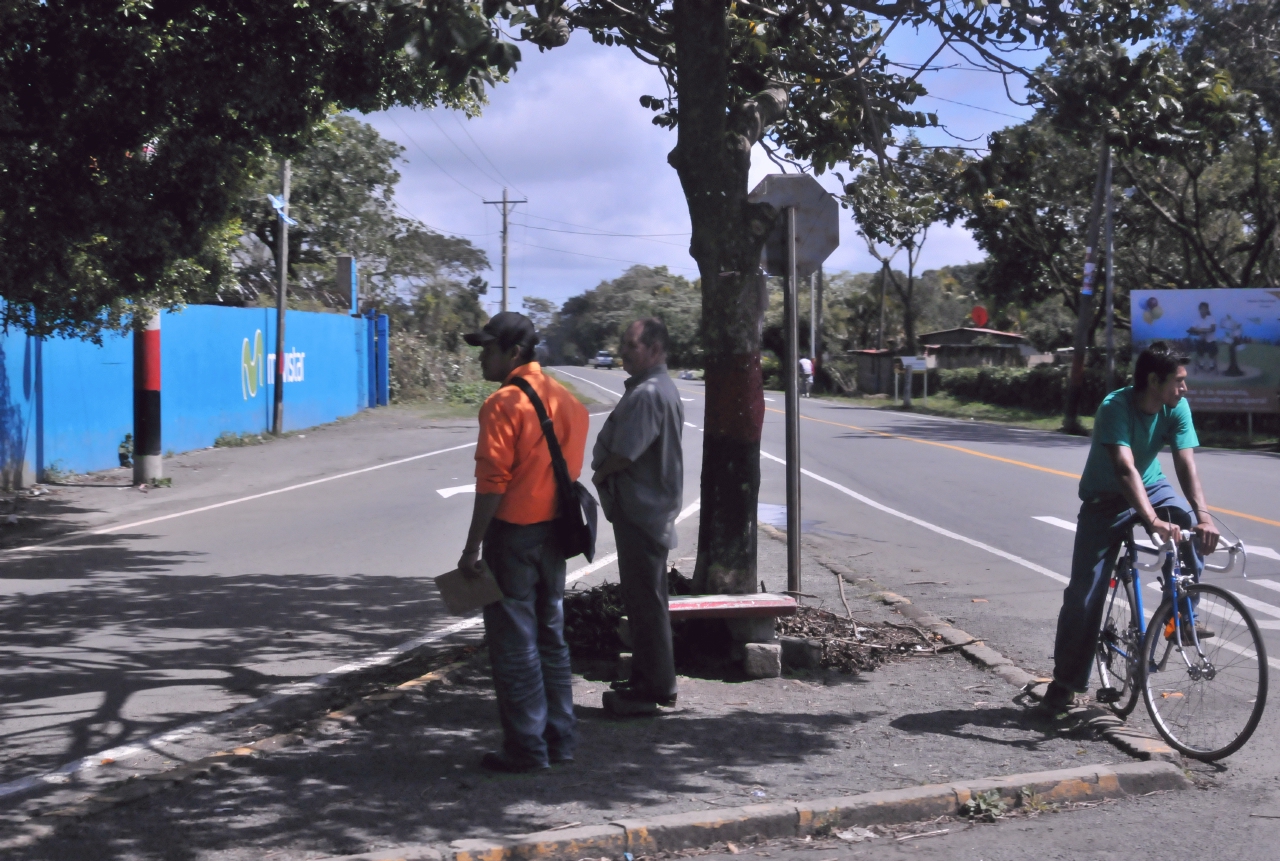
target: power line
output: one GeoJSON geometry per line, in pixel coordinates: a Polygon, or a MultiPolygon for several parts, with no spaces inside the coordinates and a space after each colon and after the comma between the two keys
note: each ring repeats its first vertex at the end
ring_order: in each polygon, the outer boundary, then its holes
{"type": "MultiPolygon", "coordinates": [[[[525,242],[520,244],[530,247],[566,254],[616,262],[620,262],[649,267],[653,267],[653,263],[646,263],[638,261],[603,256],[538,245],[525,242]]],[[[681,266],[671,266],[671,268],[681,269],[685,271],[697,272],[698,270],[694,268],[681,266]]]]}
{"type": "Polygon", "coordinates": [[[478,171],[489,181],[497,184],[501,184],[501,180],[495,178],[489,174],[474,161],[452,138],[443,128],[432,114],[429,111],[426,115],[436,128],[455,149],[478,171]]]}
{"type": "Polygon", "coordinates": [[[527,197],[527,193],[525,192],[507,178],[470,134],[466,126],[458,117],[457,112],[451,112],[455,122],[473,144],[484,159],[504,181],[519,192],[527,197]]]}
{"type": "Polygon", "coordinates": [[[645,235],[608,233],[604,232],[597,233],[582,231],[576,231],[539,227],[518,222],[518,226],[529,229],[566,234],[592,236],[610,238],[638,238],[642,240],[677,248],[686,248],[685,244],[664,241],[657,239],[649,238],[645,235]]]}
{"type": "Polygon", "coordinates": [[[632,234],[601,231],[580,231],[564,230],[553,228],[538,227],[531,225],[523,224],[521,226],[531,229],[570,234],[600,236],[631,238],[640,238],[686,236],[692,235],[688,233],[640,234],[632,234]]]}
{"type": "Polygon", "coordinates": [[[1017,120],[1021,122],[1026,122],[1028,118],[970,104],[930,94],[924,94],[922,98],[929,98],[942,101],[972,109],[986,112],[1003,116],[1017,120]]]}
{"type": "Polygon", "coordinates": [[[458,236],[490,236],[497,235],[497,232],[470,233],[464,233],[434,226],[426,222],[410,211],[397,201],[392,201],[392,205],[401,210],[402,213],[423,226],[443,235],[458,236]]]}
{"type": "MultiPolygon", "coordinates": [[[[572,223],[537,215],[530,211],[526,211],[525,218],[535,218],[539,220],[547,221],[572,227],[578,227],[590,231],[596,231],[594,227],[572,223]]],[[[666,235],[673,236],[687,236],[692,235],[686,231],[685,233],[665,234],[654,234],[654,236],[666,235]]],[[[627,235],[625,234],[616,234],[619,235],[627,235]]]]}
{"type": "Polygon", "coordinates": [[[483,195],[470,188],[455,177],[444,168],[406,131],[403,128],[394,117],[388,114],[388,118],[395,125],[396,125],[409,141],[423,153],[432,164],[454,182],[465,190],[483,200],[483,195]]]}

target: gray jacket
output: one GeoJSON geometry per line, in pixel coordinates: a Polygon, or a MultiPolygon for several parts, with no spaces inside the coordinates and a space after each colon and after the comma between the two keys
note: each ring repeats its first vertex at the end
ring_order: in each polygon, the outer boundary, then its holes
{"type": "Polygon", "coordinates": [[[605,516],[613,523],[622,518],[640,528],[665,547],[674,548],[677,543],[674,521],[682,507],[683,481],[682,435],[684,415],[679,393],[663,364],[626,381],[624,395],[615,407],[598,435],[593,451],[592,468],[597,471],[613,453],[633,461],[627,468],[610,476],[598,487],[605,516]]]}

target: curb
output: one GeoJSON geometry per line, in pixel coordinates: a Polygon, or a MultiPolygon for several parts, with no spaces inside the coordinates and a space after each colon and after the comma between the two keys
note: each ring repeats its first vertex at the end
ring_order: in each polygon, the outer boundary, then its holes
{"type": "Polygon", "coordinates": [[[446,851],[427,846],[413,846],[331,858],[327,861],[556,861],[572,859],[650,855],[757,837],[766,839],[823,835],[843,828],[901,824],[945,816],[964,816],[964,806],[977,796],[995,793],[1013,809],[1033,800],[1036,805],[1092,801],[1191,788],[1191,783],[1179,768],[1163,761],[1105,766],[1089,766],[923,786],[824,799],[796,804],[769,804],[667,815],[646,819],[623,819],[606,824],[492,839],[455,840],[446,851]]]}

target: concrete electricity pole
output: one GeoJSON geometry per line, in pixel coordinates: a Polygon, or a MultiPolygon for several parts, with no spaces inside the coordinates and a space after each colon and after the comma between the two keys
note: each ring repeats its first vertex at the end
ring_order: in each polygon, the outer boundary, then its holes
{"type": "Polygon", "coordinates": [[[133,485],[150,485],[162,477],[161,424],[161,337],[159,312],[143,310],[134,322],[133,344],[134,360],[134,414],[133,418],[134,454],[133,485]]]}
{"type": "Polygon", "coordinates": [[[284,159],[281,166],[281,197],[276,207],[278,214],[278,248],[277,253],[279,272],[277,307],[276,348],[273,395],[273,414],[272,433],[278,437],[283,431],[283,398],[285,375],[285,323],[287,298],[288,238],[288,226],[296,222],[288,217],[288,204],[290,191],[291,169],[290,160],[284,159]]]}
{"type": "Polygon", "coordinates": [[[508,189],[504,187],[503,192],[503,197],[501,201],[482,201],[487,205],[500,205],[502,216],[502,288],[501,311],[506,312],[508,308],[509,275],[508,251],[509,215],[515,205],[528,202],[527,199],[515,200],[510,200],[508,196],[508,189]]]}

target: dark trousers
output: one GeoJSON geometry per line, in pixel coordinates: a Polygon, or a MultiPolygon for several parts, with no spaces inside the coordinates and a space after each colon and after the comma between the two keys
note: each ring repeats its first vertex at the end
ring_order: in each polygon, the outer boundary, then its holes
{"type": "MultiPolygon", "coordinates": [[[[1136,512],[1120,497],[1108,500],[1082,503],[1078,519],[1070,581],[1064,592],[1064,598],[1058,621],[1054,655],[1055,663],[1054,680],[1073,691],[1083,692],[1087,690],[1111,576],[1120,544],[1136,522],[1136,512]]],[[[1176,493],[1166,479],[1145,488],[1148,498],[1161,519],[1189,530],[1198,522],[1188,503],[1176,493]]],[[[1197,581],[1204,566],[1199,549],[1192,541],[1192,573],[1197,581]]]]}
{"type": "Polygon", "coordinates": [[[484,607],[483,615],[504,738],[504,751],[510,758],[544,764],[550,759],[572,758],[576,745],[576,719],[574,715],[569,651],[563,633],[563,602],[566,562],[553,537],[551,523],[519,525],[493,520],[483,541],[483,556],[503,592],[504,599],[484,607]]]}
{"type": "Polygon", "coordinates": [[[635,687],[661,700],[676,695],[676,685],[669,606],[667,567],[668,548],[631,523],[620,518],[613,523],[617,549],[621,590],[633,640],[632,681],[635,687]]]}

